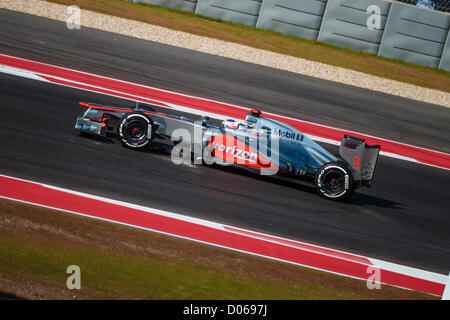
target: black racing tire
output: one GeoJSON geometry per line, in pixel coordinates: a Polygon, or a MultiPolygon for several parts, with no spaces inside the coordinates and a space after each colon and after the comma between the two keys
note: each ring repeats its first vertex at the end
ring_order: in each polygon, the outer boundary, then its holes
{"type": "Polygon", "coordinates": [[[125,114],[120,120],[118,126],[118,135],[121,142],[123,146],[132,149],[139,150],[143,150],[149,147],[154,136],[154,125],[153,120],[144,114],[143,113],[133,112],[134,113],[125,114]]]}
{"type": "Polygon", "coordinates": [[[329,163],[322,166],[317,172],[315,177],[314,182],[316,189],[321,196],[327,199],[332,200],[343,200],[351,196],[354,192],[353,177],[349,168],[339,163],[329,163]]]}

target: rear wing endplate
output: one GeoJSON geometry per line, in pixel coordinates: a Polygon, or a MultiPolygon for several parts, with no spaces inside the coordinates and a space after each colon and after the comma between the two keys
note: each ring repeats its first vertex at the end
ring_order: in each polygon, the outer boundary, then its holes
{"type": "Polygon", "coordinates": [[[380,145],[367,145],[364,139],[354,137],[346,135],[342,139],[339,152],[342,159],[344,159],[353,171],[353,179],[361,185],[370,186],[373,180],[374,173],[380,150],[380,145]]]}

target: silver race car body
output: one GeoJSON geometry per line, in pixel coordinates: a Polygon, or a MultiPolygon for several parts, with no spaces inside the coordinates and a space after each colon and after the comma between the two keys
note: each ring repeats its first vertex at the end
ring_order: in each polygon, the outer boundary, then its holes
{"type": "Polygon", "coordinates": [[[187,161],[205,164],[235,165],[263,175],[269,175],[313,185],[322,197],[332,200],[340,200],[351,196],[356,188],[371,185],[380,149],[380,146],[368,146],[363,139],[345,135],[342,139],[338,157],[332,154],[300,131],[282,122],[261,116],[261,112],[253,108],[244,121],[229,120],[232,125],[216,125],[208,123],[209,117],[203,117],[199,122],[185,117],[156,112],[150,107],[137,104],[135,108],[124,108],[105,106],[97,104],[80,102],[82,106],[87,108],[83,115],[76,120],[75,129],[80,132],[103,137],[117,137],[125,147],[136,149],[145,149],[153,146],[154,139],[170,139],[173,145],[171,154],[175,164],[187,161]]]}

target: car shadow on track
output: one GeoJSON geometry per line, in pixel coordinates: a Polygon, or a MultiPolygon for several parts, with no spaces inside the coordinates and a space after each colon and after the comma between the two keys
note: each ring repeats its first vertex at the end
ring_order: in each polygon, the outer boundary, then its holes
{"type": "MultiPolygon", "coordinates": [[[[272,176],[262,176],[251,172],[242,168],[231,166],[212,165],[211,167],[217,170],[234,174],[238,174],[249,178],[261,181],[265,183],[271,183],[298,190],[301,192],[308,193],[313,197],[317,197],[321,201],[327,202],[331,204],[333,201],[321,198],[318,194],[313,185],[307,182],[297,181],[299,182],[294,182],[286,180],[281,180],[280,178],[272,176]]],[[[404,204],[375,196],[359,193],[357,189],[353,196],[347,199],[338,202],[357,206],[367,206],[391,209],[403,209],[404,204]]]]}
{"type": "Polygon", "coordinates": [[[381,198],[360,193],[357,192],[359,191],[355,191],[355,193],[351,199],[345,200],[350,204],[361,206],[369,206],[382,208],[395,209],[403,209],[405,204],[381,198]]]}
{"type": "Polygon", "coordinates": [[[91,141],[95,141],[107,144],[115,144],[115,140],[109,137],[106,137],[95,135],[90,134],[82,132],[74,132],[78,135],[83,138],[87,138],[93,140],[91,141]]]}

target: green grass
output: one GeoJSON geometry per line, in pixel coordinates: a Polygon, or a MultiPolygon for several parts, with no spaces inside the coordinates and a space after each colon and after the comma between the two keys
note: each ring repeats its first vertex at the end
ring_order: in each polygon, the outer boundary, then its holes
{"type": "Polygon", "coordinates": [[[244,277],[231,272],[216,269],[212,266],[205,266],[186,261],[182,263],[175,261],[169,261],[155,257],[150,259],[114,252],[106,252],[90,247],[69,246],[45,241],[35,241],[31,242],[16,236],[10,236],[0,235],[0,243],[2,247],[0,251],[0,272],[23,280],[41,281],[49,285],[64,288],[68,276],[65,272],[69,265],[78,265],[81,269],[82,289],[94,293],[94,298],[102,298],[109,295],[115,297],[122,296],[143,299],[279,299],[312,299],[316,298],[335,299],[357,299],[362,297],[356,293],[342,292],[308,283],[295,283],[289,284],[273,279],[259,279],[248,275],[244,277]]]}
{"type": "Polygon", "coordinates": [[[74,295],[76,299],[435,299],[436,297],[427,294],[386,286],[379,290],[368,290],[364,281],[342,277],[319,271],[227,250],[140,230],[5,200],[0,200],[0,292],[30,299],[39,298],[71,299],[74,295]],[[66,272],[69,265],[78,265],[81,270],[81,290],[67,290],[66,281],[69,276],[66,272]]]}
{"type": "Polygon", "coordinates": [[[160,7],[147,4],[134,4],[120,0],[48,0],[46,1],[67,5],[77,5],[84,9],[148,23],[203,36],[241,44],[257,48],[332,65],[354,70],[377,76],[446,92],[450,92],[450,73],[442,70],[417,65],[397,60],[380,57],[372,54],[334,46],[323,42],[302,39],[272,31],[259,29],[247,26],[213,19],[178,10],[160,7]]]}
{"type": "Polygon", "coordinates": [[[211,266],[207,267],[189,262],[181,263],[157,258],[149,259],[120,253],[106,252],[93,248],[86,248],[56,244],[44,241],[32,242],[16,237],[6,237],[0,234],[0,243],[2,247],[0,251],[0,273],[6,273],[15,278],[21,278],[23,282],[28,280],[42,281],[48,285],[64,288],[68,276],[65,272],[68,266],[75,264],[81,268],[83,290],[95,292],[94,299],[109,295],[117,297],[122,296],[143,299],[275,299],[283,298],[290,299],[310,299],[316,297],[335,299],[343,298],[350,299],[360,297],[356,294],[348,293],[344,294],[325,288],[299,283],[288,285],[279,281],[267,279],[256,279],[251,276],[244,277],[236,275],[232,272],[220,271],[211,266]],[[103,293],[97,296],[98,292],[103,293]]]}

